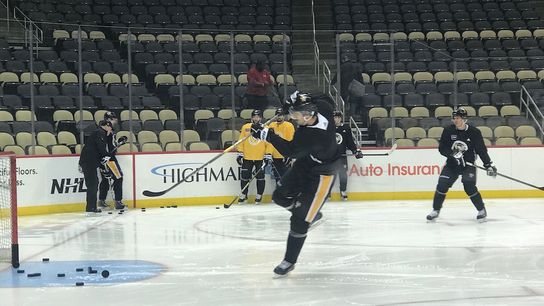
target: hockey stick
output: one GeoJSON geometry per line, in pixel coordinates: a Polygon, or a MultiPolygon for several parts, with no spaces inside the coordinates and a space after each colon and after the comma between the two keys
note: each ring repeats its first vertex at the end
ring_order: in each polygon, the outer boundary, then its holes
{"type": "MultiPolygon", "coordinates": [[[[150,197],[156,197],[161,196],[170,191],[178,186],[182,183],[186,181],[186,179],[190,178],[204,168],[235,148],[241,143],[252,136],[249,134],[236,142],[211,159],[210,160],[194,170],[184,177],[178,182],[166,189],[161,191],[157,191],[145,190],[141,193],[145,196],[150,197]]],[[[265,126],[270,124],[274,120],[277,118],[277,114],[264,123],[265,126]]]]}
{"type": "MultiPolygon", "coordinates": [[[[249,188],[250,184],[257,176],[261,171],[265,169],[266,164],[263,160],[263,164],[259,169],[242,189],[241,192],[242,193],[247,189],[249,188]]],[[[229,204],[224,204],[224,208],[227,209],[237,201],[235,200],[238,200],[240,196],[236,196],[229,204]]]]}
{"type": "MultiPolygon", "coordinates": [[[[392,154],[397,148],[397,144],[395,142],[388,152],[384,153],[363,153],[363,156],[388,156],[392,154]]],[[[346,154],[343,156],[353,156],[356,154],[346,154]]]]}
{"type": "MultiPolygon", "coordinates": [[[[535,185],[528,183],[512,177],[502,174],[497,172],[497,175],[511,180],[540,190],[544,191],[544,187],[539,187],[535,185]]],[[[472,166],[479,169],[487,171],[487,169],[481,166],[479,166],[469,162],[466,162],[467,165],[472,166]]]]}

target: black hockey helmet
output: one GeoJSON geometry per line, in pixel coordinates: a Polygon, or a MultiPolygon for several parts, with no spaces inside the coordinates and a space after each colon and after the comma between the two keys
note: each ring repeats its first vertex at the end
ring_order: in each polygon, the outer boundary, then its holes
{"type": "Polygon", "coordinates": [[[117,119],[117,115],[114,112],[108,111],[105,113],[104,114],[104,118],[103,120],[109,121],[117,119]]]}
{"type": "Polygon", "coordinates": [[[112,123],[110,121],[106,120],[102,120],[99,122],[99,126],[110,126],[108,127],[113,128],[112,123]]]}
{"type": "Polygon", "coordinates": [[[466,109],[462,108],[458,108],[454,110],[452,114],[452,118],[459,117],[463,119],[466,119],[468,115],[466,109]]]}
{"type": "Polygon", "coordinates": [[[333,117],[343,117],[343,113],[340,111],[334,111],[333,113],[333,117]]]}
{"type": "Polygon", "coordinates": [[[255,116],[259,116],[262,117],[262,112],[260,110],[256,109],[254,109],[251,114],[251,117],[255,116]]]}
{"type": "Polygon", "coordinates": [[[283,109],[281,108],[277,108],[275,112],[275,115],[282,116],[284,115],[283,109]]]}
{"type": "Polygon", "coordinates": [[[291,110],[295,112],[305,112],[310,113],[313,117],[317,111],[317,105],[313,103],[312,98],[309,93],[296,93],[295,97],[291,96],[292,101],[293,101],[292,105],[291,110]]]}

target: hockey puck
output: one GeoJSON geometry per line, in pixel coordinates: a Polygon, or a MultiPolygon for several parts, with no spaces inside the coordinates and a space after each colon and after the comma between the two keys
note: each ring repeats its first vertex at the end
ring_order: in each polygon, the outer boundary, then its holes
{"type": "Polygon", "coordinates": [[[76,286],[84,286],[84,282],[76,282],[76,286]]]}
{"type": "Polygon", "coordinates": [[[216,209],[220,209],[219,205],[218,207],[217,205],[216,209]]]}
{"type": "Polygon", "coordinates": [[[36,277],[41,276],[41,273],[30,273],[26,275],[29,277],[36,277]]]}
{"type": "Polygon", "coordinates": [[[82,272],[85,270],[82,268],[76,268],[76,272],[82,272]]]}
{"type": "Polygon", "coordinates": [[[111,210],[109,213],[108,211],[108,214],[112,214],[111,210]]]}
{"type": "Polygon", "coordinates": [[[160,206],[160,208],[164,208],[164,206],[160,206]]]}
{"type": "Polygon", "coordinates": [[[177,208],[179,206],[175,205],[170,206],[173,208],[177,208]]]}
{"type": "Polygon", "coordinates": [[[49,262],[49,258],[42,258],[42,262],[49,262]]]}
{"type": "Polygon", "coordinates": [[[25,270],[20,269],[16,271],[18,272],[17,273],[21,274],[26,272],[25,271],[25,270]]]}
{"type": "Polygon", "coordinates": [[[110,273],[109,272],[108,270],[103,270],[101,273],[102,277],[104,278],[108,278],[110,273]]]}
{"type": "Polygon", "coordinates": [[[166,206],[166,208],[171,208],[171,206],[166,206]]]}
{"type": "Polygon", "coordinates": [[[120,212],[117,213],[120,215],[122,215],[124,213],[120,211],[120,212]]]}
{"type": "Polygon", "coordinates": [[[59,273],[58,272],[57,277],[65,277],[65,273],[59,273]]]}

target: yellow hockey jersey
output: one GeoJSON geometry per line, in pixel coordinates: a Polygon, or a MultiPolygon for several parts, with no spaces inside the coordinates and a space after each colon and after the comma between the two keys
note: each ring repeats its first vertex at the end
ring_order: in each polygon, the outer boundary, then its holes
{"type": "MultiPolygon", "coordinates": [[[[293,139],[295,130],[293,125],[291,122],[287,121],[279,122],[276,121],[271,123],[268,127],[271,129],[273,129],[275,134],[286,140],[290,141],[293,139]]],[[[285,156],[283,156],[274,148],[272,144],[269,144],[270,147],[272,147],[272,157],[275,158],[282,158],[285,156]]]]}
{"type": "MultiPolygon", "coordinates": [[[[249,160],[263,160],[265,154],[272,153],[272,145],[265,141],[256,139],[250,136],[244,141],[237,146],[238,152],[244,153],[244,159],[249,160]]],[[[247,123],[242,126],[239,140],[247,136],[251,134],[251,127],[252,123],[247,123]]]]}

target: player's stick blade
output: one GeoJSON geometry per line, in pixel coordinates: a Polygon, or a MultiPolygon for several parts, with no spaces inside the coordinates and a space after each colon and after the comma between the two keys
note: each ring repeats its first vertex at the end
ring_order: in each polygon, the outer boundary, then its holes
{"type": "Polygon", "coordinates": [[[156,192],[148,190],[144,190],[142,194],[145,196],[150,197],[156,197],[161,196],[166,193],[164,192],[166,191],[160,191],[156,192]]]}
{"type": "Polygon", "coordinates": [[[231,205],[232,204],[228,205],[230,204],[225,204],[222,206],[226,209],[228,209],[231,205]]]}

